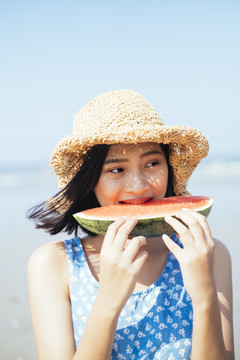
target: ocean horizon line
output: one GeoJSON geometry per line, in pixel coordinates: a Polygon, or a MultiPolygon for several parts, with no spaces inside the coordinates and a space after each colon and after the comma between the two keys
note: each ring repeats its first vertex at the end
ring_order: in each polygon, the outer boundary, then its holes
{"type": "MultiPolygon", "coordinates": [[[[41,162],[37,162],[33,164],[22,164],[3,166],[0,165],[0,189],[9,189],[31,187],[39,183],[41,187],[49,187],[56,183],[56,178],[53,170],[48,163],[41,162]]],[[[202,160],[191,176],[191,182],[202,181],[206,182],[214,179],[218,181],[226,179],[240,181],[240,157],[235,159],[226,157],[225,158],[217,156],[217,157],[202,160]]]]}

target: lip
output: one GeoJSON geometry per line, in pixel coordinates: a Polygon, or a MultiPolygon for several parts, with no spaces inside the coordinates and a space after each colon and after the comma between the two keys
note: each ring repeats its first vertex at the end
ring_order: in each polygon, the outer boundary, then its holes
{"type": "Polygon", "coordinates": [[[153,197],[141,197],[143,198],[138,198],[126,199],[119,201],[119,204],[136,205],[138,205],[143,204],[152,200],[153,200],[153,197]]]}

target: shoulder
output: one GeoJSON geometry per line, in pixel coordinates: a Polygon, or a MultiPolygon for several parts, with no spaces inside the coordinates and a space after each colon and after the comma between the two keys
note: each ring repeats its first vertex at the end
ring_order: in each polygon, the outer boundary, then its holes
{"type": "Polygon", "coordinates": [[[28,265],[30,268],[34,268],[39,266],[54,264],[64,261],[66,257],[64,242],[51,242],[43,245],[37,248],[31,255],[29,259],[28,265]]]}
{"type": "Polygon", "coordinates": [[[61,279],[62,283],[69,284],[69,273],[67,259],[64,242],[51,242],[43,245],[36,249],[31,255],[28,262],[28,275],[30,279],[43,281],[52,279],[53,280],[61,279]]]}

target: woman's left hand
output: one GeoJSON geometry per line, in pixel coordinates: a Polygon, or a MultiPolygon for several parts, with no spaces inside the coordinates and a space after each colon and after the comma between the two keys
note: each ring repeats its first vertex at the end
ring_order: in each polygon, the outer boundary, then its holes
{"type": "Polygon", "coordinates": [[[166,245],[178,260],[181,268],[184,284],[188,293],[191,296],[193,303],[203,303],[206,296],[211,294],[215,291],[214,270],[214,242],[207,222],[206,217],[192,210],[187,209],[178,213],[175,217],[167,216],[165,219],[167,223],[171,225],[176,232],[183,246],[183,248],[177,245],[169,236],[165,235],[162,237],[166,245]]]}

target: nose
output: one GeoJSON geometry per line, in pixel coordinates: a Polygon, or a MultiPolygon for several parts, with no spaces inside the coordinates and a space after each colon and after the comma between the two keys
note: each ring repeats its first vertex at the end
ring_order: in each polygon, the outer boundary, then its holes
{"type": "Polygon", "coordinates": [[[131,193],[136,195],[140,195],[147,191],[149,188],[149,182],[147,178],[142,174],[138,171],[129,174],[125,187],[125,191],[128,193],[131,193]]]}

